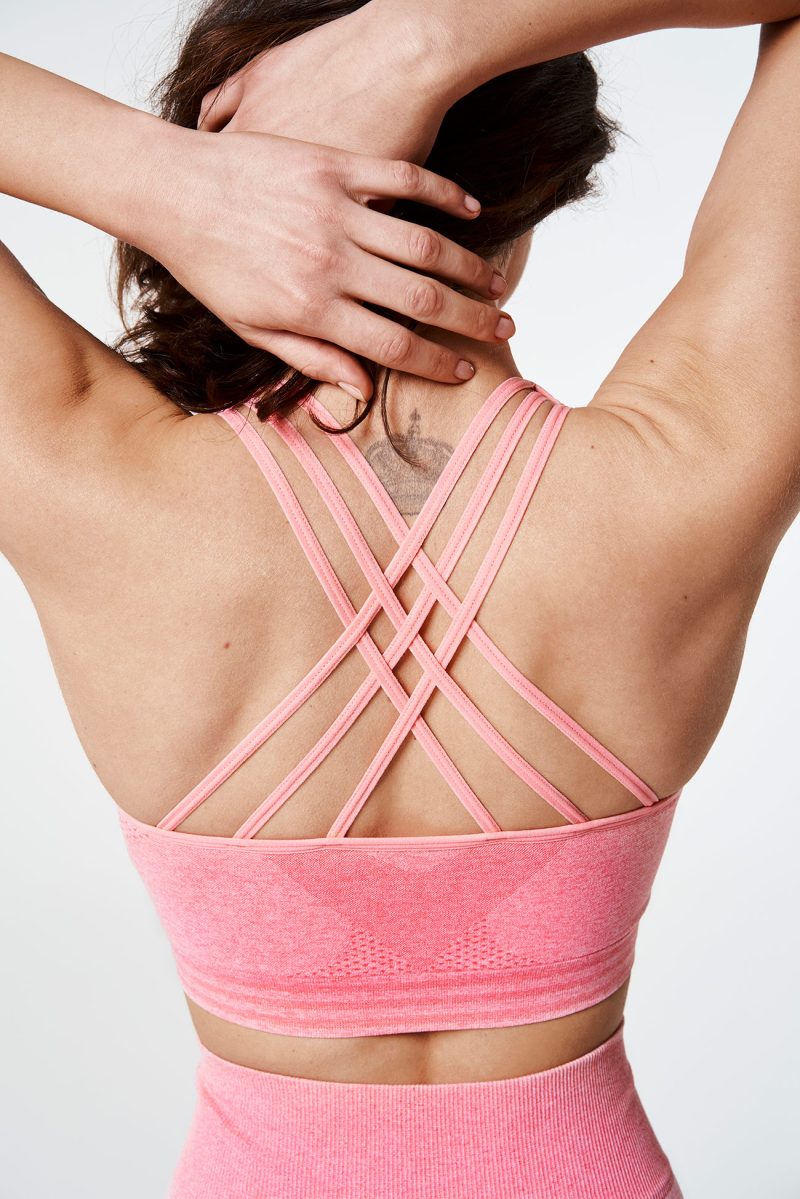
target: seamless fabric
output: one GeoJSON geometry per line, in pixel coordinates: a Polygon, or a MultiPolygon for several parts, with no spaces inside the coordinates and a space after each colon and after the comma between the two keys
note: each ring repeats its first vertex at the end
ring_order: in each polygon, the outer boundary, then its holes
{"type": "MultiPolygon", "coordinates": [[[[268,446],[240,413],[222,412],[263,471],[344,626],[336,643],[290,693],[154,827],[118,810],[130,857],[146,883],[172,945],[181,984],[191,998],[216,1015],[262,1031],[307,1036],[350,1036],[519,1024],[561,1016],[596,1003],[623,985],[633,961],[637,931],[666,842],[680,791],[663,799],[522,674],[474,620],[519,526],[569,411],[535,383],[514,376],[495,389],[475,415],[410,529],[349,435],[331,436],[399,543],[396,553],[383,572],[331,477],[298,431],[280,416],[270,421],[314,482],[374,590],[358,611],[351,604],[288,481],[268,446]],[[589,819],[502,736],[445,669],[466,636],[521,697],[637,797],[638,809],[602,819],[589,819]],[[370,666],[367,677],[334,722],[230,838],[181,832],[178,827],[303,704],[354,646],[370,666]],[[416,737],[480,828],[475,834],[381,838],[349,836],[348,830],[408,733],[416,737]],[[338,742],[381,686],[397,708],[397,720],[325,837],[290,840],[254,836],[338,742]],[[570,823],[549,828],[502,830],[419,714],[437,686],[499,757],[570,823]],[[447,582],[533,415],[547,399],[552,403],[487,552],[462,602],[447,582]],[[507,400],[522,390],[529,391],[508,421],[437,563],[420,548],[471,457],[507,400]],[[435,654],[419,635],[419,627],[437,600],[453,618],[435,654]],[[407,614],[391,588],[412,564],[426,584],[407,614]],[[391,669],[409,647],[424,672],[409,696],[391,669]],[[373,642],[368,626],[382,609],[398,630],[383,654],[373,642]]],[[[334,417],[313,397],[308,406],[334,428],[334,417]]]]}
{"type": "Polygon", "coordinates": [[[197,1075],[198,1103],[168,1199],[619,1199],[684,1199],[668,1159],[657,1140],[637,1094],[620,1027],[610,1039],[583,1057],[546,1071],[503,1080],[453,1084],[355,1084],[317,1081],[251,1070],[227,1061],[202,1048],[197,1075]]]}

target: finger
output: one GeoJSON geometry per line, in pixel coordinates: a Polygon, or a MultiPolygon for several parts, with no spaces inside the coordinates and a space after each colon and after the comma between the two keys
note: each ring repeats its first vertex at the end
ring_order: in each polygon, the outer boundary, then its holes
{"type": "Polygon", "coordinates": [[[507,340],[515,331],[512,318],[492,305],[462,295],[437,280],[416,273],[359,250],[357,256],[338,285],[347,295],[379,306],[428,325],[449,330],[476,340],[497,343],[507,340]]]}
{"type": "Polygon", "coordinates": [[[435,381],[450,383],[457,383],[473,377],[475,366],[447,347],[434,343],[391,320],[372,312],[355,301],[343,298],[330,307],[325,334],[330,340],[381,365],[435,381]]]}
{"type": "Polygon", "coordinates": [[[249,344],[272,353],[290,366],[319,382],[328,382],[343,388],[354,387],[365,400],[370,398],[372,391],[372,380],[363,365],[339,346],[317,338],[291,332],[246,328],[237,330],[239,336],[249,344]]]}
{"type": "Polygon", "coordinates": [[[238,109],[243,93],[242,79],[233,77],[224,81],[217,87],[206,93],[203,97],[197,123],[197,130],[218,132],[228,123],[238,109]]]}
{"type": "Polygon", "coordinates": [[[458,283],[477,293],[496,298],[506,290],[506,284],[501,274],[479,256],[429,228],[383,215],[367,208],[357,208],[352,221],[348,221],[348,232],[355,243],[365,250],[381,257],[458,283]]]}
{"type": "Polygon", "coordinates": [[[367,199],[386,197],[411,199],[443,210],[455,216],[472,218],[480,212],[480,202],[455,183],[416,164],[400,159],[384,159],[361,155],[351,155],[345,170],[345,176],[350,188],[367,199]]]}

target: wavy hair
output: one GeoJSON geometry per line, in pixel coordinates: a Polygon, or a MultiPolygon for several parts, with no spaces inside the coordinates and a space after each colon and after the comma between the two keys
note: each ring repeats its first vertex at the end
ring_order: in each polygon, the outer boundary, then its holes
{"type": "MultiPolygon", "coordinates": [[[[599,79],[589,56],[581,52],[511,71],[486,82],[456,102],[446,114],[425,166],[457,183],[482,201],[481,215],[467,223],[431,207],[408,201],[396,202],[391,215],[432,228],[485,258],[497,255],[556,210],[596,191],[596,166],[613,150],[619,126],[598,108],[599,79]]],[[[290,412],[317,383],[267,351],[249,345],[189,293],[156,259],[128,243],[115,243],[116,300],[125,330],[113,347],[178,407],[190,412],[213,412],[253,399],[258,420],[290,412]]],[[[149,99],[162,119],[195,129],[204,94],[222,83],[258,54],[361,7],[367,0],[212,0],[202,7],[183,35],[175,65],[152,89],[149,99]]],[[[387,425],[386,392],[390,371],[361,358],[374,383],[373,394],[342,432],[353,428],[365,418],[376,399],[379,379],[382,417],[387,436],[401,457],[407,457],[387,425]]],[[[412,328],[419,322],[369,306],[412,328]]]]}

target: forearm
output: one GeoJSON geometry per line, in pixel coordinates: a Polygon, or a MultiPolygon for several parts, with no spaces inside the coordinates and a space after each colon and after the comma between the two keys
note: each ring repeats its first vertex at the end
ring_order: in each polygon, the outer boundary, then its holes
{"type": "Polygon", "coordinates": [[[406,38],[420,48],[420,74],[446,95],[450,103],[487,80],[513,69],[587,49],[593,46],[657,29],[676,27],[719,28],[780,21],[800,15],[800,0],[491,0],[372,0],[361,12],[395,41],[406,38]]]}
{"type": "Polygon", "coordinates": [[[0,54],[0,110],[4,113],[0,129],[0,192],[79,218],[117,237],[144,247],[148,220],[152,220],[156,194],[165,188],[159,181],[167,173],[171,147],[172,127],[153,115],[128,106],[19,59],[0,54]]]}

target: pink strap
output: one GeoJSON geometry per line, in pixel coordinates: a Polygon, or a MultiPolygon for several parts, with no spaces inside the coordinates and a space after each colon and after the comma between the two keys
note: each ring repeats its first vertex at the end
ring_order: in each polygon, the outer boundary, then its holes
{"type": "MultiPolygon", "coordinates": [[[[533,452],[526,463],[509,505],[483,562],[435,654],[437,659],[445,668],[458,648],[505,556],[569,410],[557,405],[548,414],[533,452]]],[[[435,679],[426,673],[416,685],[403,712],[377,752],[328,835],[343,836],[360,810],[434,689],[435,679]]],[[[503,760],[507,761],[499,735],[487,721],[483,734],[485,740],[503,760]]],[[[561,797],[574,812],[565,814],[576,822],[587,820],[585,816],[558,792],[554,795],[543,792],[543,797],[555,806],[561,797]]]]}
{"type": "MultiPolygon", "coordinates": [[[[492,455],[481,479],[449,540],[440,560],[440,567],[444,561],[446,576],[452,572],[486,504],[497,486],[509,453],[518,442],[532,415],[542,402],[541,398],[532,396],[525,400],[513,415],[492,455]]],[[[377,690],[379,681],[373,677],[366,679],[334,723],[241,827],[235,835],[249,836],[254,834],[294,792],[350,727],[377,690]]],[[[400,609],[402,623],[384,653],[384,659],[391,668],[408,649],[434,603],[434,596],[422,591],[407,615],[400,609]]],[[[373,594],[361,609],[377,612],[380,602],[373,594]]],[[[419,543],[416,521],[411,530],[406,527],[406,536],[419,543]]],[[[485,720],[476,708],[477,720],[485,720]]],[[[548,783],[542,779],[542,786],[549,787],[548,783]]],[[[422,642],[425,651],[430,654],[427,646],[422,642]]],[[[561,794],[556,791],[556,803],[561,794]]],[[[578,813],[577,818],[583,820],[583,815],[578,813]]],[[[564,805],[570,804],[563,796],[564,805]]],[[[392,574],[390,565],[387,576],[392,574]]]]}
{"type": "MultiPolygon", "coordinates": [[[[175,829],[299,708],[354,646],[358,645],[382,604],[374,593],[350,622],[336,642],[304,679],[158,823],[158,828],[175,829]]],[[[517,377],[505,381],[492,393],[472,421],[423,506],[412,530],[406,528],[407,538],[394,555],[386,571],[386,578],[393,586],[409,566],[464,469],[492,421],[510,397],[531,384],[517,377]]],[[[234,414],[229,410],[218,413],[235,430],[263,471],[326,591],[342,618],[354,611],[285,477],[261,437],[244,417],[237,428],[234,414]]],[[[273,794],[235,835],[251,836],[320,760],[315,753],[313,765],[308,754],[301,765],[281,785],[282,799],[273,794]]],[[[370,676],[350,701],[335,724],[340,738],[380,685],[381,680],[370,676]]],[[[403,654],[410,635],[397,635],[385,658],[390,669],[403,654]]],[[[474,796],[475,817],[483,827],[489,822],[495,831],[498,825],[474,796]]],[[[409,623],[416,612],[416,604],[408,616],[409,623]]],[[[371,637],[368,642],[381,657],[371,637]]],[[[391,677],[406,697],[398,679],[391,677]]],[[[465,780],[461,794],[467,797],[465,780]]]]}
{"type": "MultiPolygon", "coordinates": [[[[510,685],[536,710],[646,806],[660,802],[656,792],[629,767],[591,735],[520,671],[499,648],[477,622],[473,621],[466,634],[487,660],[510,685]]],[[[408,527],[396,505],[365,457],[359,451],[348,433],[330,438],[371,497],[396,541],[402,542],[408,527]]],[[[433,590],[435,598],[452,617],[461,603],[422,548],[421,548],[413,564],[425,581],[433,590]]],[[[306,403],[318,417],[334,427],[342,427],[317,397],[311,396],[306,403]]],[[[537,384],[536,389],[540,397],[559,405],[551,394],[537,384]]]]}
{"type": "MultiPolygon", "coordinates": [[[[659,801],[652,789],[520,673],[475,621],[475,616],[500,566],[570,409],[532,382],[515,377],[498,386],[475,415],[410,529],[380,480],[347,433],[331,438],[367,491],[399,546],[384,572],[341,495],[312,448],[290,423],[276,416],[270,421],[317,487],[371,585],[370,598],[355,611],[289,483],[262,438],[245,418],[237,429],[230,409],[217,414],[236,430],[265,475],[324,590],[345,627],[335,643],[297,686],[195,788],[158,823],[160,828],[175,829],[300,707],[354,646],[362,653],[370,673],[329,729],[236,832],[236,838],[251,838],[332,750],[381,687],[398,710],[399,717],[327,836],[343,837],[410,731],[483,831],[501,830],[420,715],[433,689],[438,686],[505,764],[571,822],[585,822],[588,818],[513,748],[445,670],[466,635],[513,688],[646,805],[659,801]],[[462,604],[447,582],[531,418],[546,398],[554,403],[537,438],[511,502],[484,561],[462,604]],[[534,389],[512,415],[438,562],[434,564],[421,547],[467,464],[498,412],[510,397],[525,388],[534,389]],[[437,600],[454,619],[435,655],[418,633],[437,600]],[[425,585],[407,614],[392,588],[412,564],[425,585]],[[422,668],[423,675],[409,696],[392,669],[409,648],[422,668]],[[382,608],[397,629],[383,655],[367,629],[382,608]]],[[[334,427],[338,423],[316,397],[309,395],[303,404],[334,427]]]]}
{"type": "MultiPolygon", "coordinates": [[[[292,503],[284,507],[284,511],[345,627],[357,617],[357,612],[344,591],[296,498],[293,494],[292,503]]],[[[412,731],[437,767],[484,831],[497,831],[500,827],[472,790],[423,719],[419,717],[412,727],[412,731]]],[[[357,643],[371,671],[397,709],[401,711],[409,697],[368,632],[363,632],[357,643]]],[[[310,771],[296,767],[233,835],[240,837],[251,837],[297,788],[310,771]]],[[[340,739],[345,724],[349,725],[354,715],[348,708],[347,715],[341,713],[303,762],[308,767],[318,765],[340,739]]],[[[287,441],[297,438],[305,447],[304,439],[287,423],[275,419],[273,423],[287,441]]],[[[396,626],[407,616],[381,571],[384,586],[400,613],[396,626]]],[[[319,480],[321,492],[327,500],[332,485],[326,475],[327,489],[324,480],[319,480]]],[[[358,557],[360,547],[353,547],[358,557]]],[[[308,453],[317,461],[309,448],[308,453]]]]}
{"type": "MultiPolygon", "coordinates": [[[[274,423],[276,430],[295,454],[327,504],[347,542],[397,630],[403,625],[406,613],[393,591],[351,513],[327,472],[304,438],[288,422],[278,419],[274,423]]],[[[425,673],[431,676],[431,691],[437,685],[484,740],[488,742],[508,766],[530,786],[543,792],[557,810],[574,823],[586,819],[566,797],[551,784],[507,742],[448,673],[416,631],[409,647],[425,673]]],[[[531,395],[519,406],[510,423],[519,425],[520,433],[542,401],[541,397],[531,395]]],[[[514,438],[505,451],[500,463],[501,470],[506,464],[518,438],[514,438]]],[[[478,494],[477,517],[485,510],[488,497],[478,494]]],[[[384,764],[384,769],[393,755],[391,749],[384,764]]],[[[415,622],[418,631],[425,615],[415,622]]]]}

